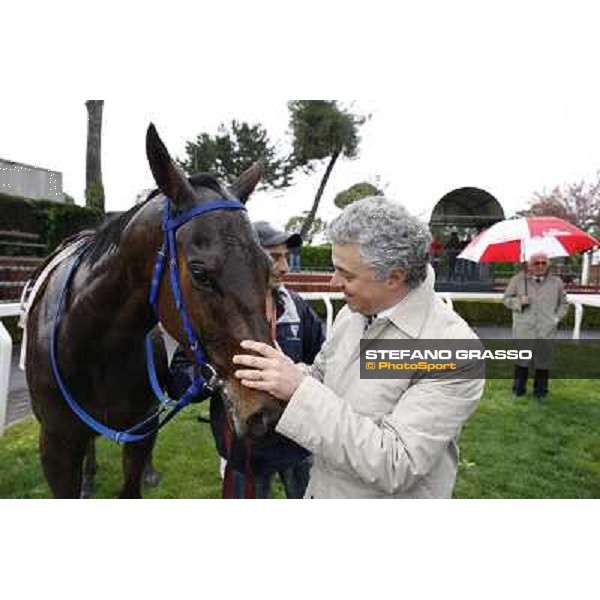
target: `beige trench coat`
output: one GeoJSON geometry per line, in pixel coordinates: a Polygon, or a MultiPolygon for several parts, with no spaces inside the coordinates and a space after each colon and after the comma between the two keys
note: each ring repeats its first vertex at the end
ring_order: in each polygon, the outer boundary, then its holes
{"type": "Polygon", "coordinates": [[[458,460],[457,439],[464,424],[478,405],[484,386],[484,379],[370,380],[360,378],[359,345],[361,337],[380,339],[477,339],[465,322],[436,296],[433,290],[434,275],[431,269],[427,281],[410,293],[389,318],[378,318],[365,333],[364,318],[344,307],[335,321],[331,336],[290,401],[276,429],[314,453],[314,463],[306,494],[307,498],[450,498],[455,484],[458,460]]]}
{"type": "MultiPolygon", "coordinates": [[[[559,277],[549,274],[541,283],[537,283],[533,277],[528,275],[526,279],[524,272],[519,272],[511,279],[504,294],[503,302],[512,311],[513,321],[513,337],[517,340],[552,340],[556,337],[558,323],[566,316],[569,307],[563,283],[559,277]],[[519,296],[527,293],[529,297],[529,306],[522,306],[519,296]]],[[[552,349],[551,344],[538,344],[531,347],[534,351],[534,360],[532,365],[528,362],[518,363],[524,366],[533,366],[537,369],[550,369],[552,362],[552,349]]],[[[528,347],[526,343],[520,346],[528,347]]]]}

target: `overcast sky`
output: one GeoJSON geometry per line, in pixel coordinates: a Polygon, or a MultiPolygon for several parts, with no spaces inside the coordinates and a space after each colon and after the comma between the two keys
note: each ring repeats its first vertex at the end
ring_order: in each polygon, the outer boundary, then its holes
{"type": "MultiPolygon", "coordinates": [[[[339,64],[329,56],[329,70],[308,59],[289,93],[276,79],[289,57],[278,57],[271,47],[270,63],[254,79],[256,85],[243,84],[250,71],[241,64],[239,86],[231,67],[224,81],[205,81],[182,62],[168,63],[170,81],[184,81],[174,86],[151,80],[156,68],[138,56],[135,68],[106,42],[97,57],[107,63],[93,89],[81,89],[79,75],[85,77],[85,68],[62,77],[63,67],[74,60],[76,37],[62,63],[54,63],[52,76],[63,81],[44,97],[26,88],[0,97],[0,157],[63,172],[64,190],[83,203],[87,123],[85,97],[104,98],[103,169],[108,211],[130,208],[140,190],[154,186],[143,149],[147,124],[154,122],[173,156],[183,156],[185,141],[202,132],[215,133],[219,124],[235,118],[264,124],[273,140],[286,144],[288,122],[287,99],[303,97],[354,98],[354,109],[372,117],[363,128],[359,159],[339,162],[327,188],[319,215],[329,221],[337,212],[332,201],[336,193],[361,180],[382,181],[388,195],[404,202],[410,211],[427,219],[439,198],[457,187],[472,186],[484,188],[500,200],[508,217],[527,203],[534,193],[558,184],[592,178],[600,165],[600,97],[597,73],[598,47],[594,14],[580,7],[564,11],[549,3],[543,10],[524,4],[517,10],[483,10],[468,3],[470,20],[461,20],[454,11],[439,5],[433,13],[429,1],[422,10],[400,11],[392,30],[385,20],[378,21],[381,56],[374,52],[375,40],[357,41],[342,49],[349,63],[339,64]]],[[[282,193],[258,194],[249,205],[252,219],[266,218],[282,226],[289,217],[309,208],[325,167],[324,163],[311,178],[299,177],[295,185],[282,193]]],[[[31,71],[40,79],[48,75],[40,69],[31,71]]],[[[254,38],[251,47],[266,42],[254,38]]],[[[377,14],[363,16],[369,23],[377,14]]],[[[44,60],[38,51],[34,60],[44,60]]]]}

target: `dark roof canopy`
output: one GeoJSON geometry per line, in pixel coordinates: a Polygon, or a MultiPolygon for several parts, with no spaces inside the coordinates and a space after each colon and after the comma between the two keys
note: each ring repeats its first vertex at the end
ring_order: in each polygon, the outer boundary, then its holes
{"type": "Polygon", "coordinates": [[[490,194],[484,190],[478,188],[466,187],[449,192],[438,202],[434,209],[429,223],[430,227],[456,226],[481,228],[488,227],[505,218],[503,210],[499,202],[490,194]]]}

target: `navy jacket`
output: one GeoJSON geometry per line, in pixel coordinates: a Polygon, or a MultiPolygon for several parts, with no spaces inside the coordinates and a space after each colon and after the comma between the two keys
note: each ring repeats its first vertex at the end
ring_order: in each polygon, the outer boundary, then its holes
{"type": "MultiPolygon", "coordinates": [[[[283,352],[295,362],[312,364],[325,339],[322,322],[312,308],[297,294],[282,287],[278,290],[277,305],[277,341],[283,352]]],[[[285,469],[306,459],[310,454],[307,450],[281,435],[273,432],[262,439],[252,443],[250,452],[252,469],[255,474],[269,473],[285,469]]],[[[210,412],[211,427],[219,454],[230,462],[234,469],[244,472],[246,467],[247,447],[245,441],[235,439],[228,457],[224,441],[224,431],[226,416],[222,401],[217,397],[211,399],[210,412]]],[[[190,384],[193,365],[181,349],[178,349],[171,363],[171,375],[168,390],[172,397],[180,397],[190,384]]]]}

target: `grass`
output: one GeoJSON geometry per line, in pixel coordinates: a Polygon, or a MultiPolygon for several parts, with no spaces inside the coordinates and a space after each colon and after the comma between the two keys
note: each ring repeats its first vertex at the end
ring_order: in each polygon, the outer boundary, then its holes
{"type": "Polygon", "coordinates": [[[550,394],[546,404],[540,406],[528,395],[515,400],[509,391],[510,381],[489,380],[486,385],[486,392],[478,410],[465,427],[460,442],[461,452],[455,497],[460,498],[600,498],[600,391],[595,380],[562,380],[550,382],[550,394]]]}
{"type": "MultiPolygon", "coordinates": [[[[163,477],[158,488],[144,490],[144,498],[221,498],[220,461],[215,449],[209,425],[196,421],[199,415],[208,417],[205,405],[191,408],[181,414],[160,433],[156,446],[154,461],[156,467],[163,477]]],[[[0,440],[0,499],[50,498],[50,494],[42,473],[38,451],[38,438],[39,426],[34,418],[30,417],[12,426],[0,440]]],[[[94,498],[114,498],[118,496],[121,485],[121,448],[107,439],[98,439],[97,444],[97,459],[99,467],[94,498]]],[[[274,480],[271,494],[276,498],[283,498],[283,489],[279,481],[274,480]]]]}
{"type": "MultiPolygon", "coordinates": [[[[455,498],[600,498],[600,391],[596,381],[580,380],[552,381],[547,405],[538,406],[529,395],[516,400],[510,395],[510,381],[492,380],[487,383],[485,394],[479,408],[464,429],[460,441],[461,453],[455,498]]],[[[193,408],[182,414],[160,434],[155,453],[155,463],[163,478],[158,488],[145,490],[145,498],[220,498],[219,462],[208,425],[198,423],[196,417],[207,409],[203,406],[193,408]]],[[[10,428],[0,440],[0,498],[48,498],[49,493],[41,472],[37,448],[38,424],[32,417],[10,428]]],[[[105,440],[99,440],[98,445],[99,468],[95,498],[112,498],[117,496],[120,488],[120,448],[105,440]]],[[[279,498],[283,496],[280,484],[275,482],[273,496],[279,498]]]]}

